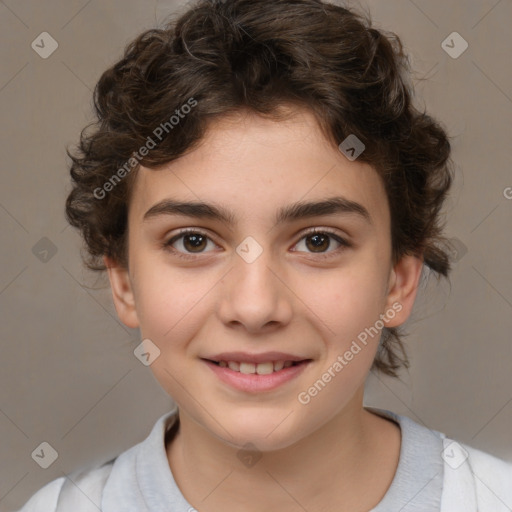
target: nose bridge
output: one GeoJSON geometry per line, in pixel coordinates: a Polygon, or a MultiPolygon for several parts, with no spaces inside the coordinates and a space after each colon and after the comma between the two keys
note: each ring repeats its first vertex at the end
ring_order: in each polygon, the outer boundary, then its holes
{"type": "Polygon", "coordinates": [[[291,305],[283,283],[276,275],[279,271],[280,266],[272,257],[272,249],[261,246],[254,238],[248,237],[236,249],[237,254],[234,258],[232,271],[225,278],[225,288],[221,302],[220,313],[224,323],[234,322],[243,324],[248,330],[254,331],[270,323],[286,321],[291,313],[291,305]]]}
{"type": "Polygon", "coordinates": [[[269,293],[274,284],[275,276],[272,267],[273,264],[271,250],[264,250],[260,255],[248,260],[241,256],[235,260],[235,282],[240,283],[242,292],[245,289],[254,293],[269,293]]]}
{"type": "Polygon", "coordinates": [[[234,262],[235,267],[233,276],[235,293],[252,297],[252,301],[268,301],[275,300],[276,289],[275,276],[272,268],[275,264],[272,257],[272,250],[268,247],[263,247],[250,236],[236,248],[237,256],[234,262]]]}

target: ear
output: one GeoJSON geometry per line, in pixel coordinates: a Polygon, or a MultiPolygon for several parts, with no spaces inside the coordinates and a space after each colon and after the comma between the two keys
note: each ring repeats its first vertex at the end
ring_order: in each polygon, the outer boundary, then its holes
{"type": "Polygon", "coordinates": [[[139,322],[136,311],[135,304],[134,295],[128,269],[118,265],[115,261],[105,255],[103,259],[107,269],[112,292],[113,300],[119,319],[127,326],[131,328],[135,328],[139,327],[139,322]]]}
{"type": "Polygon", "coordinates": [[[391,315],[385,322],[386,327],[395,327],[404,323],[410,315],[412,310],[417,293],[423,265],[422,259],[411,255],[405,255],[401,259],[391,270],[388,287],[388,292],[386,304],[386,311],[394,311],[395,315],[391,318],[391,315]]]}

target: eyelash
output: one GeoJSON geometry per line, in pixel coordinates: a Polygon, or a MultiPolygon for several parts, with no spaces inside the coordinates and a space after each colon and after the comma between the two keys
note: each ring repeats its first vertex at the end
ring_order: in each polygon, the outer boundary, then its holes
{"type": "MultiPolygon", "coordinates": [[[[317,234],[327,234],[340,244],[339,248],[326,253],[308,253],[311,254],[316,254],[318,259],[326,259],[331,258],[342,250],[353,246],[350,243],[331,230],[324,228],[320,229],[314,228],[306,232],[302,236],[295,245],[305,238],[317,234]]],[[[188,260],[196,259],[196,255],[184,253],[173,248],[172,244],[187,234],[199,234],[211,240],[207,233],[204,232],[199,229],[194,229],[188,228],[182,230],[176,235],[162,244],[162,248],[181,258],[188,260]]],[[[301,251],[293,251],[297,253],[301,251]]]]}

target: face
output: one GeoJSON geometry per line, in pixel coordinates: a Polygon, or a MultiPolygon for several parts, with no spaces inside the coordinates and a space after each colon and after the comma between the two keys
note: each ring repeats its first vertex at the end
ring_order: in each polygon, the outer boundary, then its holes
{"type": "Polygon", "coordinates": [[[404,322],[412,306],[422,263],[409,256],[392,266],[389,205],[381,179],[369,164],[349,160],[324,138],[312,115],[299,109],[291,120],[274,122],[248,112],[213,122],[199,148],[158,170],[139,168],[129,209],[128,271],[111,264],[109,271],[116,308],[122,321],[130,327],[140,327],[142,339],[149,339],[161,352],[150,366],[160,384],[178,404],[181,411],[215,437],[239,448],[249,441],[262,450],[280,449],[307,437],[346,411],[361,407],[361,391],[377,350],[382,324],[391,327],[404,322]],[[251,356],[260,357],[269,363],[252,367],[251,356]],[[174,203],[203,203],[208,206],[178,206],[174,203]],[[296,360],[281,370],[279,360],[296,360]],[[233,361],[227,368],[216,360],[233,361]]]}

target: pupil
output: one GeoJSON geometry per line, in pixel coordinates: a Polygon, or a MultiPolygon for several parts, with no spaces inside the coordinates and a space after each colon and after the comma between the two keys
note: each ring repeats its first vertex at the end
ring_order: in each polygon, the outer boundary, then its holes
{"type": "Polygon", "coordinates": [[[192,246],[193,249],[202,248],[204,248],[200,246],[205,244],[204,243],[205,239],[202,235],[198,234],[193,234],[189,235],[186,235],[184,239],[184,244],[188,251],[192,246]],[[190,244],[191,241],[191,246],[190,244]]]}
{"type": "MultiPolygon", "coordinates": [[[[313,241],[313,249],[314,251],[319,248],[322,249],[327,249],[329,246],[329,239],[327,236],[320,234],[314,234],[316,235],[311,235],[308,239],[313,241]],[[324,247],[321,247],[323,243],[324,247]],[[327,241],[327,244],[324,243],[327,241]]],[[[310,249],[309,244],[307,244],[310,249]]],[[[315,251],[318,252],[322,252],[320,251],[315,251]]]]}

